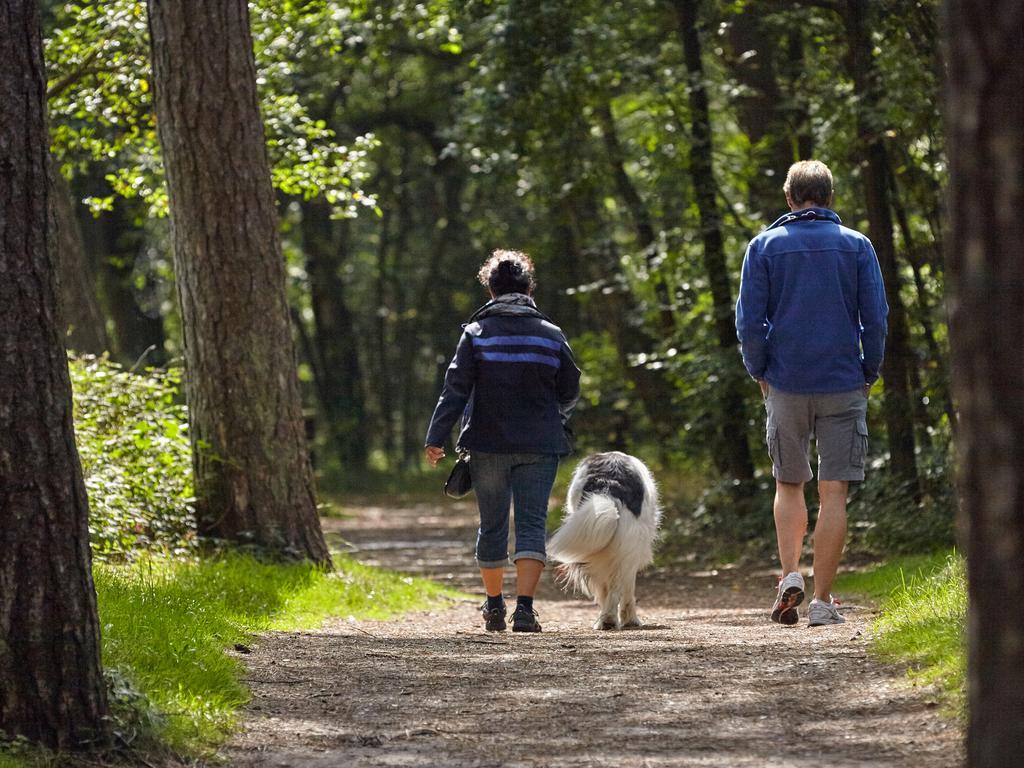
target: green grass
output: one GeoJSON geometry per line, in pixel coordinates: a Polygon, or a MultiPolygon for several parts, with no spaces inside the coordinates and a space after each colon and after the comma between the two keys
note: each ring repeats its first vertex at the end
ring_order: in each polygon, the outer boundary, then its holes
{"type": "MultiPolygon", "coordinates": [[[[190,756],[210,751],[232,730],[239,709],[249,701],[241,659],[226,652],[236,644],[251,644],[260,631],[315,629],[328,617],[385,618],[404,611],[428,607],[455,594],[434,583],[365,566],[345,557],[335,557],[335,572],[328,574],[311,565],[268,563],[243,554],[226,554],[210,559],[188,561],[147,558],[129,565],[96,564],[94,571],[103,644],[103,662],[114,693],[112,704],[116,730],[125,735],[138,732],[137,746],[145,752],[169,749],[190,756]]],[[[0,768],[22,768],[53,765],[60,761],[42,752],[16,746],[7,753],[0,747],[0,768]]]]}
{"type": "Polygon", "coordinates": [[[121,670],[164,716],[160,739],[175,749],[186,751],[219,741],[232,727],[236,711],[248,701],[248,691],[240,679],[242,662],[224,652],[236,643],[248,644],[259,631],[317,628],[327,617],[382,618],[433,603],[447,593],[436,584],[375,569],[339,556],[334,573],[328,574],[307,564],[266,564],[246,555],[230,554],[213,559],[188,562],[149,559],[126,567],[98,566],[95,571],[100,618],[103,629],[103,657],[106,668],[121,670]]]}
{"type": "Polygon", "coordinates": [[[908,673],[913,681],[936,686],[951,709],[962,716],[965,704],[965,675],[966,661],[965,628],[967,605],[966,575],[963,558],[955,552],[945,552],[927,556],[905,558],[862,573],[847,574],[837,579],[837,589],[861,594],[881,600],[879,617],[874,624],[873,651],[883,659],[908,664],[908,673]]]}

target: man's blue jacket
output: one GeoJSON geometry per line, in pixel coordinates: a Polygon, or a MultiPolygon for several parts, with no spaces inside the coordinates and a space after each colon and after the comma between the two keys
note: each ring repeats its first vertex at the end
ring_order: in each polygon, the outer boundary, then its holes
{"type": "Polygon", "coordinates": [[[784,391],[799,393],[824,393],[850,391],[876,381],[883,357],[888,309],[878,260],[868,237],[841,225],[839,216],[827,208],[808,208],[784,215],[750,242],[743,263],[740,291],[736,309],[736,325],[744,363],[750,375],[784,391]]]}
{"type": "Polygon", "coordinates": [[[530,296],[512,293],[497,297],[476,312],[465,327],[454,357],[446,373],[444,386],[428,429],[425,446],[443,446],[461,414],[463,421],[458,448],[494,453],[568,454],[571,449],[564,427],[578,399],[580,374],[563,331],[538,310],[530,296]]]}

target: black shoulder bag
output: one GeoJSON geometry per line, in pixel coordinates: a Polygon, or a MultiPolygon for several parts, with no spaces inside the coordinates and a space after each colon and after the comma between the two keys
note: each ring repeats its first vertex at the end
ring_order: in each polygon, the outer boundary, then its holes
{"type": "Polygon", "coordinates": [[[470,454],[466,451],[461,451],[444,485],[444,494],[452,498],[459,499],[465,497],[472,488],[472,480],[470,468],[470,454]]]}

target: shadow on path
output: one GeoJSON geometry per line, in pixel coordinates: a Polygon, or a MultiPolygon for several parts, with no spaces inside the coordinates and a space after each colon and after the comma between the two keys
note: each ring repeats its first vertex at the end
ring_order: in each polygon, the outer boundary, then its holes
{"type": "MultiPolygon", "coordinates": [[[[638,595],[646,630],[599,633],[589,629],[597,609],[557,592],[546,577],[537,601],[545,631],[537,635],[483,632],[476,599],[390,621],[333,621],[317,632],[268,634],[247,659],[253,696],[243,728],[226,751],[231,766],[449,766],[456,768],[503,766],[710,766],[733,767],[892,766],[935,768],[963,764],[958,726],[939,717],[927,692],[908,687],[900,672],[869,659],[864,637],[867,609],[847,607],[847,624],[821,628],[781,628],[765,620],[774,589],[771,573],[726,571],[716,575],[657,571],[640,580],[638,595]]],[[[398,508],[365,506],[352,519],[325,519],[327,534],[344,538],[361,561],[434,579],[473,593],[479,591],[471,553],[475,529],[472,504],[442,504],[398,508]]]]}

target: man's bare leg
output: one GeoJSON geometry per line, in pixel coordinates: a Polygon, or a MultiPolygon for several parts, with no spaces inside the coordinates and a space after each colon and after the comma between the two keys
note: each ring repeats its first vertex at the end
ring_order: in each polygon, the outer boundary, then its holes
{"type": "Polygon", "coordinates": [[[814,578],[815,596],[819,601],[830,602],[831,590],[845,543],[847,528],[847,516],[846,512],[848,485],[847,481],[818,481],[820,509],[814,533],[814,578]]]}
{"type": "Polygon", "coordinates": [[[803,483],[787,483],[776,480],[776,493],[774,503],[774,514],[780,559],[783,575],[799,571],[799,563],[808,521],[803,483]]]}

